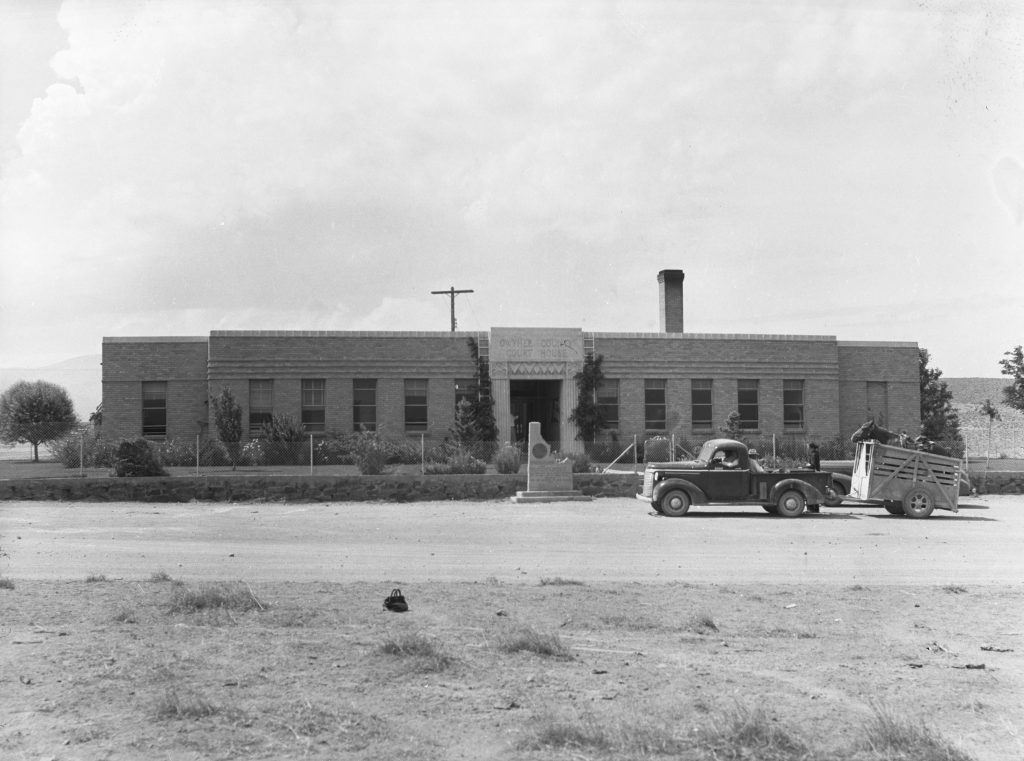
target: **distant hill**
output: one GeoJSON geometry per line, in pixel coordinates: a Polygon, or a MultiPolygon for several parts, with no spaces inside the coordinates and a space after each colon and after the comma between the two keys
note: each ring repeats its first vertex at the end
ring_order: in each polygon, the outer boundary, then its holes
{"type": "Polygon", "coordinates": [[[0,367],[0,392],[20,380],[29,381],[44,380],[64,387],[71,398],[79,418],[85,421],[102,401],[102,385],[101,354],[95,354],[76,357],[54,364],[43,367],[31,368],[12,368],[0,367]]]}
{"type": "Polygon", "coordinates": [[[968,453],[973,456],[984,456],[989,449],[989,418],[979,411],[987,399],[997,408],[1001,419],[992,422],[992,438],[990,455],[994,456],[1024,457],[1024,413],[1003,403],[1003,388],[1011,383],[1008,375],[995,378],[942,378],[953,395],[953,405],[958,413],[968,453]]]}

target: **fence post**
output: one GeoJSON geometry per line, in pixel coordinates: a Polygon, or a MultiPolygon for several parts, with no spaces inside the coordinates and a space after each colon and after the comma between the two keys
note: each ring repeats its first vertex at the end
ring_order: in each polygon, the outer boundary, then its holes
{"type": "Polygon", "coordinates": [[[312,476],[314,473],[314,435],[310,433],[309,461],[310,463],[310,475],[312,476]]]}
{"type": "Polygon", "coordinates": [[[198,477],[200,474],[200,434],[197,434],[196,441],[196,476],[198,477]]]}
{"type": "Polygon", "coordinates": [[[84,470],[84,439],[85,435],[84,430],[80,436],[80,477],[83,478],[85,477],[84,470]]]}
{"type": "Polygon", "coordinates": [[[637,440],[637,436],[635,433],[633,436],[633,448],[634,468],[633,472],[635,476],[638,471],[638,457],[637,440]]]}
{"type": "Polygon", "coordinates": [[[420,439],[421,437],[421,475],[425,475],[425,435],[421,432],[420,439]]]}

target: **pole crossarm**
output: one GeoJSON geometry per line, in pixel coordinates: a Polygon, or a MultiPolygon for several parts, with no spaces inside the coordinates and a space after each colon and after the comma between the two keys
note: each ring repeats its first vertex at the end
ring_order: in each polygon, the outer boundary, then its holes
{"type": "Polygon", "coordinates": [[[455,296],[459,294],[469,293],[473,293],[474,291],[470,289],[456,290],[453,285],[448,290],[438,291],[431,291],[431,294],[438,295],[445,295],[450,296],[451,332],[455,332],[457,323],[455,312],[455,296]]]}

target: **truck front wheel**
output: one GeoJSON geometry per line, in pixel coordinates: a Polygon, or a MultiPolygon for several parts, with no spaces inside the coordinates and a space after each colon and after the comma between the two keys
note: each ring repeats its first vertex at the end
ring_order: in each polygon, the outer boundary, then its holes
{"type": "Polygon", "coordinates": [[[785,491],[781,494],[777,502],[777,513],[782,516],[791,518],[802,515],[806,507],[806,500],[803,494],[795,489],[785,491]]]}
{"type": "Polygon", "coordinates": [[[913,518],[925,518],[930,516],[934,509],[934,501],[930,493],[926,490],[922,488],[913,488],[904,495],[903,504],[903,509],[905,516],[913,518]]]}
{"type": "Polygon", "coordinates": [[[688,494],[681,489],[672,489],[664,494],[660,501],[660,512],[669,517],[680,517],[685,515],[690,507],[691,501],[688,494]]]}

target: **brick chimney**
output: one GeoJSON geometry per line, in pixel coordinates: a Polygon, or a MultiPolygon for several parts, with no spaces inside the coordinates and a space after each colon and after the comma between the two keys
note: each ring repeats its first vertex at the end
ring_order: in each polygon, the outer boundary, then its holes
{"type": "Polygon", "coordinates": [[[660,318],[660,331],[666,333],[684,333],[683,296],[684,271],[680,270],[663,270],[658,273],[660,318]]]}

